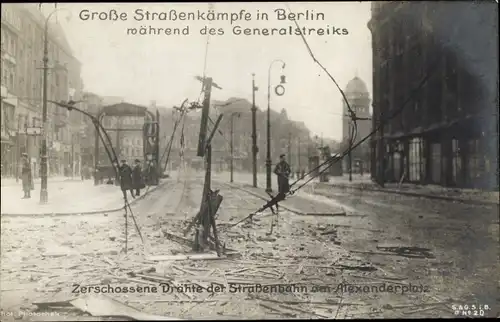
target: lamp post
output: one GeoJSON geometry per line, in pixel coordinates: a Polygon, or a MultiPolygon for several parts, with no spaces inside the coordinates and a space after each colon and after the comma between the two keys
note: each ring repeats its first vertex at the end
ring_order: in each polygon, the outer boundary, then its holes
{"type": "Polygon", "coordinates": [[[253,187],[257,188],[257,157],[258,149],[257,145],[256,122],[256,111],[257,109],[255,103],[255,93],[258,89],[259,88],[255,86],[255,74],[252,74],[252,106],[251,110],[252,114],[252,159],[253,181],[253,187]]]}
{"type": "Polygon", "coordinates": [[[233,170],[234,172],[233,163],[234,157],[233,144],[233,140],[234,126],[233,128],[234,122],[234,118],[235,116],[240,117],[240,113],[238,112],[232,112],[230,116],[230,182],[233,183],[233,170]]]}
{"type": "Polygon", "coordinates": [[[40,203],[44,204],[48,202],[47,179],[48,172],[47,163],[47,132],[48,128],[47,123],[47,107],[48,99],[47,94],[48,86],[47,82],[48,76],[48,59],[48,25],[49,21],[53,14],[61,9],[56,9],[49,14],[45,20],[44,31],[44,38],[43,61],[43,92],[42,113],[43,131],[41,151],[41,164],[40,162],[41,170],[41,182],[40,199],[40,203]]]}
{"type": "MultiPolygon", "coordinates": [[[[286,65],[282,60],[277,59],[272,61],[269,67],[268,72],[268,97],[267,120],[267,145],[266,168],[266,192],[272,192],[271,179],[271,175],[272,171],[271,168],[272,164],[271,155],[271,136],[270,113],[270,99],[271,95],[270,91],[271,83],[271,70],[274,63],[278,62],[282,62],[282,69],[284,69],[286,65]]],[[[285,75],[281,76],[281,81],[279,86],[277,86],[275,90],[276,94],[280,96],[284,94],[284,90],[283,88],[283,93],[279,94],[277,89],[283,86],[280,85],[285,83],[285,75]]]]}

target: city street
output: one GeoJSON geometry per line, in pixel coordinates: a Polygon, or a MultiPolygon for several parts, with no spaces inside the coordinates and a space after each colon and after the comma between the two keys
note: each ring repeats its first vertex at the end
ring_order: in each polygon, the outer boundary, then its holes
{"type": "Polygon", "coordinates": [[[162,230],[178,237],[199,208],[202,188],[202,173],[193,172],[182,178],[171,178],[131,207],[145,241],[143,245],[131,219],[128,220],[128,253],[124,253],[125,242],[123,213],[58,217],[42,216],[2,218],[2,246],[1,303],[5,321],[9,320],[8,312],[24,315],[25,320],[67,320],[84,319],[79,312],[66,308],[48,309],[51,313],[31,313],[33,302],[63,301],[88,294],[71,294],[74,283],[81,285],[145,286],[158,285],[158,280],[145,280],[143,275],[130,273],[152,268],[168,282],[174,285],[194,284],[206,287],[213,283],[302,285],[306,288],[291,294],[252,292],[247,288],[235,293],[224,291],[212,294],[208,291],[180,293],[106,294],[115,299],[147,313],[185,319],[275,318],[298,317],[309,318],[454,317],[453,305],[489,305],[493,310],[485,312],[485,316],[496,316],[495,301],[497,296],[498,262],[491,254],[498,251],[498,218],[495,214],[496,209],[370,192],[357,195],[340,191],[331,194],[331,199],[299,192],[283,203],[277,224],[269,236],[272,217],[267,210],[250,222],[245,222],[230,229],[228,224],[237,222],[263,205],[263,189],[250,188],[248,184],[236,183],[229,185],[223,175],[214,178],[213,189],[220,189],[224,199],[217,218],[220,236],[227,248],[240,252],[240,257],[215,260],[153,261],[152,256],[175,255],[190,252],[189,247],[164,236],[162,230]],[[342,283],[370,289],[339,292],[337,286],[342,283]],[[383,286],[400,287],[397,292],[376,291],[372,288],[383,286]],[[415,247],[406,252],[391,251],[390,247],[415,247]],[[346,216],[327,216],[326,211],[333,214],[345,211],[346,216]],[[402,295],[402,286],[409,287],[402,295]],[[303,215],[309,212],[317,215],[303,215]]]}
{"type": "Polygon", "coordinates": [[[1,6],[2,70],[1,94],[0,321],[51,321],[289,319],[383,319],[500,317],[500,242],[498,160],[498,52],[495,43],[499,9],[488,2],[323,2],[305,3],[194,3],[163,6],[147,2],[134,7],[113,3],[12,3],[1,6]]]}

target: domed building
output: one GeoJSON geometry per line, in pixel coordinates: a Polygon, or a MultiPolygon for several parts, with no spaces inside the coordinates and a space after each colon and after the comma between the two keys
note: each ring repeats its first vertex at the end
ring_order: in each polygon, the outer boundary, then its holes
{"type": "MultiPolygon", "coordinates": [[[[353,143],[355,144],[370,134],[372,127],[370,109],[371,99],[365,82],[357,76],[350,81],[348,83],[344,91],[350,107],[359,118],[365,118],[368,120],[357,120],[357,129],[353,143]]],[[[358,172],[362,173],[369,169],[369,139],[363,143],[363,144],[352,151],[351,155],[354,173],[358,172]]],[[[353,122],[349,115],[348,105],[342,97],[343,111],[343,144],[344,148],[347,148],[353,134],[353,122]]],[[[343,168],[345,172],[349,172],[349,159],[346,157],[343,162],[343,168]]]]}

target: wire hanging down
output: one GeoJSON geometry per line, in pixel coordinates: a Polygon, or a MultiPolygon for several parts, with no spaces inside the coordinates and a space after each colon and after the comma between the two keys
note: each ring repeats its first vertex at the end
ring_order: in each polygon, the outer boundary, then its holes
{"type": "MultiPolygon", "coordinates": [[[[305,175],[310,177],[295,189],[291,190],[285,195],[279,194],[271,199],[269,202],[258,210],[236,223],[228,227],[228,229],[235,226],[240,223],[269,208],[275,205],[286,198],[286,195],[292,195],[310,182],[310,181],[326,172],[332,165],[341,160],[351,151],[363,143],[378,131],[380,130],[383,125],[400,114],[408,106],[410,102],[414,101],[417,95],[419,95],[423,87],[433,75],[436,71],[440,61],[441,57],[439,56],[430,64],[420,82],[416,85],[407,98],[398,109],[395,110],[385,118],[383,118],[367,136],[363,138],[355,144],[351,143],[348,149],[345,150],[340,156],[330,157],[322,163],[311,170],[305,175]],[[322,168],[324,168],[315,175],[310,174],[314,172],[322,168]]],[[[345,95],[329,72],[318,62],[303,35],[301,35],[304,42],[315,62],[318,63],[334,82],[343,96],[354,124],[357,119],[357,117],[350,107],[345,95]]],[[[298,179],[291,184],[290,183],[290,188],[297,184],[302,179],[298,179]]],[[[295,22],[298,27],[297,20],[295,22]]]]}
{"type": "MultiPolygon", "coordinates": [[[[58,106],[65,108],[69,111],[74,110],[89,117],[92,121],[96,130],[97,134],[101,141],[105,149],[107,155],[110,161],[116,176],[119,177],[118,161],[118,157],[109,135],[105,129],[99,121],[99,119],[93,115],[75,107],[74,105],[79,102],[71,101],[67,103],[59,102],[51,100],[47,101],[54,104],[58,106]]],[[[136,229],[140,237],[143,244],[144,244],[144,240],[141,232],[135,219],[135,217],[128,201],[125,192],[124,195],[124,207],[126,222],[126,229],[128,228],[128,211],[130,211],[130,215],[132,216],[136,229]]],[[[126,238],[125,252],[127,252],[128,234],[126,230],[126,238]]]]}

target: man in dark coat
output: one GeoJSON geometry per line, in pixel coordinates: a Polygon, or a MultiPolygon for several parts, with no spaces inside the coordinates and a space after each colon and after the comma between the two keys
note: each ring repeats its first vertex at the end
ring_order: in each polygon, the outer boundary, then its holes
{"type": "Polygon", "coordinates": [[[291,171],[289,164],[285,161],[285,155],[284,154],[280,155],[280,161],[276,166],[273,172],[277,175],[278,179],[278,189],[279,193],[284,195],[289,192],[289,178],[291,171]]]}
{"type": "Polygon", "coordinates": [[[32,180],[31,165],[27,154],[23,152],[21,162],[21,171],[22,185],[24,193],[24,195],[23,199],[31,198],[30,193],[32,189],[32,180]]]}
{"type": "Polygon", "coordinates": [[[124,199],[125,197],[126,199],[127,191],[130,190],[132,197],[135,198],[132,188],[132,171],[131,167],[127,164],[126,160],[122,160],[119,168],[120,182],[121,189],[124,195],[124,199]]]}
{"type": "Polygon", "coordinates": [[[140,160],[136,159],[135,161],[135,165],[133,169],[132,176],[133,189],[135,189],[135,196],[140,196],[140,190],[145,187],[141,165],[141,164],[140,160]]]}

